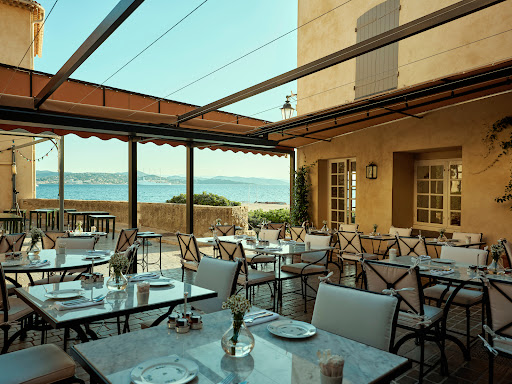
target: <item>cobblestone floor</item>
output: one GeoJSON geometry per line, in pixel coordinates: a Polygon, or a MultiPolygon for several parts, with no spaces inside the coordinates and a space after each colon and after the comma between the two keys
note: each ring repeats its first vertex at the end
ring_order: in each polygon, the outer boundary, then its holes
{"type": "MultiPolygon", "coordinates": [[[[488,369],[487,354],[480,342],[476,342],[471,350],[471,361],[465,361],[460,350],[452,343],[448,342],[446,351],[449,365],[450,377],[441,376],[438,368],[429,373],[425,378],[424,383],[428,384],[433,383],[486,383],[488,379],[488,369]]],[[[301,296],[292,292],[300,288],[299,281],[289,281],[284,284],[285,295],[280,313],[285,316],[295,319],[310,322],[314,306],[314,301],[307,302],[307,313],[304,313],[304,302],[301,296]]],[[[181,280],[181,272],[178,246],[162,242],[162,263],[167,275],[177,279],[181,280]]],[[[501,384],[512,383],[512,361],[499,357],[495,360],[495,383],[501,384]]],[[[140,329],[140,323],[153,320],[163,312],[163,310],[155,310],[131,316],[129,323],[132,332],[140,329]]],[[[272,308],[269,287],[261,286],[254,291],[253,304],[263,308],[272,308]]],[[[463,310],[455,308],[450,315],[448,321],[448,328],[465,331],[465,314],[463,310]]],[[[10,352],[40,344],[40,333],[31,331],[24,341],[17,340],[8,351],[10,352]]],[[[101,337],[109,337],[117,334],[117,324],[101,324],[93,324],[91,328],[101,337]]],[[[395,381],[400,384],[407,384],[417,382],[419,370],[418,365],[414,363],[413,368],[395,381]]],[[[414,359],[419,359],[419,350],[411,340],[400,349],[399,354],[414,359]]],[[[471,318],[472,336],[479,333],[481,325],[481,315],[480,308],[476,308],[471,311],[471,318]]],[[[434,343],[426,343],[426,361],[430,363],[437,361],[440,353],[434,343]]],[[[63,330],[53,330],[48,332],[47,342],[63,347],[63,330]]],[[[350,286],[355,286],[354,277],[344,277],[354,273],[353,267],[345,267],[345,273],[341,278],[341,283],[350,286]]],[[[114,249],[115,241],[110,237],[101,239],[95,249],[114,249]]],[[[158,242],[150,246],[150,262],[158,260],[158,242]]],[[[88,374],[77,364],[77,375],[88,382],[88,374]]],[[[194,273],[188,271],[185,275],[185,282],[194,283],[194,273]]],[[[339,272],[333,267],[333,281],[338,281],[339,272]]],[[[106,266],[98,266],[96,270],[108,274],[106,266]]],[[[312,278],[311,283],[315,288],[319,285],[317,278],[312,278]]],[[[158,270],[158,265],[151,265],[150,270],[158,270]]],[[[19,276],[19,281],[25,283],[23,276],[19,276]]],[[[12,334],[17,330],[16,326],[12,328],[12,334]]],[[[208,254],[208,248],[201,249],[208,254]]]]}

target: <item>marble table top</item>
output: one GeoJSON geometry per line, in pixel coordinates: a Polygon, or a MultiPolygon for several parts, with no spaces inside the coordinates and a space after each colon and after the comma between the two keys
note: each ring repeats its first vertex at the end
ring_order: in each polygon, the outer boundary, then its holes
{"type": "MultiPolygon", "coordinates": [[[[248,244],[246,238],[242,236],[219,236],[218,239],[222,241],[227,241],[234,242],[241,241],[245,250],[279,256],[287,256],[307,253],[333,250],[335,247],[326,246],[324,247],[311,245],[309,250],[305,250],[305,244],[301,242],[286,242],[282,243],[270,241],[268,246],[262,246],[255,244],[248,244]]],[[[197,243],[214,245],[215,241],[213,237],[206,237],[202,238],[196,238],[197,243]]]]}
{"type": "Polygon", "coordinates": [[[22,252],[21,260],[7,260],[5,254],[0,254],[0,261],[6,273],[31,273],[40,272],[61,271],[78,268],[90,268],[94,261],[94,265],[100,265],[108,263],[113,252],[111,251],[105,251],[105,254],[91,253],[86,250],[74,249],[66,249],[65,254],[57,254],[56,249],[45,249],[40,251],[38,255],[30,256],[33,261],[41,261],[48,260],[49,264],[36,267],[30,267],[30,261],[28,252],[22,252]],[[97,256],[101,256],[100,258],[93,260],[87,260],[86,257],[92,255],[97,256]]]}
{"type": "MultiPolygon", "coordinates": [[[[448,264],[436,263],[432,258],[430,262],[420,264],[420,270],[419,272],[421,276],[464,283],[477,286],[481,286],[482,282],[479,278],[479,274],[475,271],[468,268],[469,264],[457,262],[458,263],[448,264]],[[439,275],[434,272],[437,270],[441,270],[451,268],[454,273],[443,275],[439,275]]],[[[413,266],[412,256],[401,256],[396,258],[396,260],[392,262],[388,259],[381,260],[381,262],[406,266],[413,266]]],[[[489,274],[488,276],[499,280],[512,281],[512,275],[508,274],[494,275],[489,274]]]]}
{"type": "Polygon", "coordinates": [[[320,383],[320,378],[316,353],[318,349],[331,349],[332,353],[342,355],[345,359],[343,384],[360,384],[374,382],[385,377],[389,380],[400,374],[411,366],[407,359],[319,329],[317,334],[307,339],[285,339],[273,335],[266,329],[269,322],[249,327],[255,338],[255,349],[246,357],[237,359],[226,356],[221,347],[221,337],[231,324],[231,315],[229,311],[221,311],[203,316],[204,326],[202,330],[192,330],[186,334],[177,334],[174,329],[168,329],[164,325],[73,346],[71,353],[90,374],[101,383],[130,384],[130,373],[133,367],[146,360],[174,354],[195,361],[199,367],[199,375],[190,383],[211,384],[220,382],[233,371],[236,375],[234,384],[245,380],[252,384],[285,384],[289,383],[300,384],[320,383]]]}
{"type": "Polygon", "coordinates": [[[63,327],[69,324],[82,324],[101,319],[105,319],[128,314],[147,311],[154,309],[170,307],[184,302],[184,292],[188,292],[188,303],[217,296],[216,292],[196,286],[178,281],[173,281],[171,286],[150,287],[148,303],[138,303],[136,283],[130,282],[124,291],[109,291],[105,284],[109,276],[105,276],[104,282],[88,283],[76,281],[16,288],[17,295],[55,328],[63,327]],[[101,304],[72,310],[58,310],[55,306],[55,300],[46,297],[47,292],[66,289],[84,289],[82,296],[90,299],[107,294],[106,298],[101,304]]]}

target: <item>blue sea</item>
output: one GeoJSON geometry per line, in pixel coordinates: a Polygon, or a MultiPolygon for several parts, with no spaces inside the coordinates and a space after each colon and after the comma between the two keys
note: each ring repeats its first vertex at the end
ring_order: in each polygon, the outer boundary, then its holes
{"type": "MultiPolygon", "coordinates": [[[[205,191],[223,196],[233,201],[246,202],[278,202],[289,203],[289,186],[285,185],[228,184],[194,184],[194,191],[196,194],[205,191]]],[[[82,184],[67,184],[65,187],[65,199],[80,200],[93,200],[128,201],[128,185],[104,185],[82,184]]],[[[146,202],[161,203],[175,196],[186,192],[186,185],[138,185],[138,202],[146,202]]],[[[41,184],[36,187],[36,198],[58,199],[58,185],[54,184],[41,184]]]]}

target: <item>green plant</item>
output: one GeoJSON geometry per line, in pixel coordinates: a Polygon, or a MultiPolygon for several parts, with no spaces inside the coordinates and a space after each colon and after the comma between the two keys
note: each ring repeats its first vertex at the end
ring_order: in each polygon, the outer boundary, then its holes
{"type": "MultiPolygon", "coordinates": [[[[204,191],[200,194],[194,194],[193,203],[195,205],[221,206],[239,206],[242,204],[239,202],[231,201],[225,197],[204,191]]],[[[176,196],[175,196],[165,202],[167,203],[186,204],[186,194],[181,194],[176,196]]]]}
{"type": "Polygon", "coordinates": [[[266,211],[259,209],[248,212],[248,218],[249,224],[251,228],[256,228],[264,219],[271,222],[276,223],[290,222],[290,210],[283,208],[282,209],[278,209],[266,211]]]}
{"type": "MultiPolygon", "coordinates": [[[[503,157],[509,155],[512,148],[512,116],[507,116],[495,122],[488,131],[484,140],[488,145],[488,156],[497,146],[500,151],[494,160],[486,169],[490,168],[494,165],[503,157]],[[510,130],[511,132],[509,136],[503,138],[505,130],[510,130]]],[[[497,203],[504,203],[512,200],[512,168],[511,170],[511,174],[502,196],[494,198],[497,203]]]]}
{"type": "Polygon", "coordinates": [[[309,178],[309,170],[312,165],[304,165],[295,170],[295,181],[293,191],[293,204],[291,212],[291,220],[293,225],[300,225],[306,221],[309,221],[309,189],[311,185],[309,178]]]}

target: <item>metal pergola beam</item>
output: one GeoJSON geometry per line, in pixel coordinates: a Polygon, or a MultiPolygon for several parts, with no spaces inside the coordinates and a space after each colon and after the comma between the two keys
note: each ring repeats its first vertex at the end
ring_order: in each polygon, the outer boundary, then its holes
{"type": "Polygon", "coordinates": [[[186,148],[186,233],[193,234],[194,230],[194,202],[193,204],[194,196],[194,149],[193,145],[189,143],[186,148]]]}
{"type": "Polygon", "coordinates": [[[66,81],[69,77],[102,43],[144,2],[144,0],[120,0],[119,2],[84,42],[60,69],[50,80],[36,96],[34,102],[34,107],[37,109],[57,90],[62,83],[66,81]]]}
{"type": "Polygon", "coordinates": [[[199,143],[219,145],[234,145],[242,148],[263,150],[274,149],[278,144],[278,142],[258,137],[250,137],[238,134],[218,133],[202,130],[178,128],[148,124],[135,123],[120,121],[95,119],[68,115],[7,107],[0,107],[0,123],[18,125],[22,123],[35,127],[52,129],[61,129],[74,132],[89,132],[99,134],[104,133],[125,136],[152,137],[160,137],[165,140],[192,141],[199,143]]]}
{"type": "Polygon", "coordinates": [[[415,35],[502,2],[507,0],[464,0],[449,6],[376,36],[338,51],[275,77],[203,106],[179,116],[178,123],[186,121],[272,89],[285,84],[349,60],[396,42],[415,35]]]}

